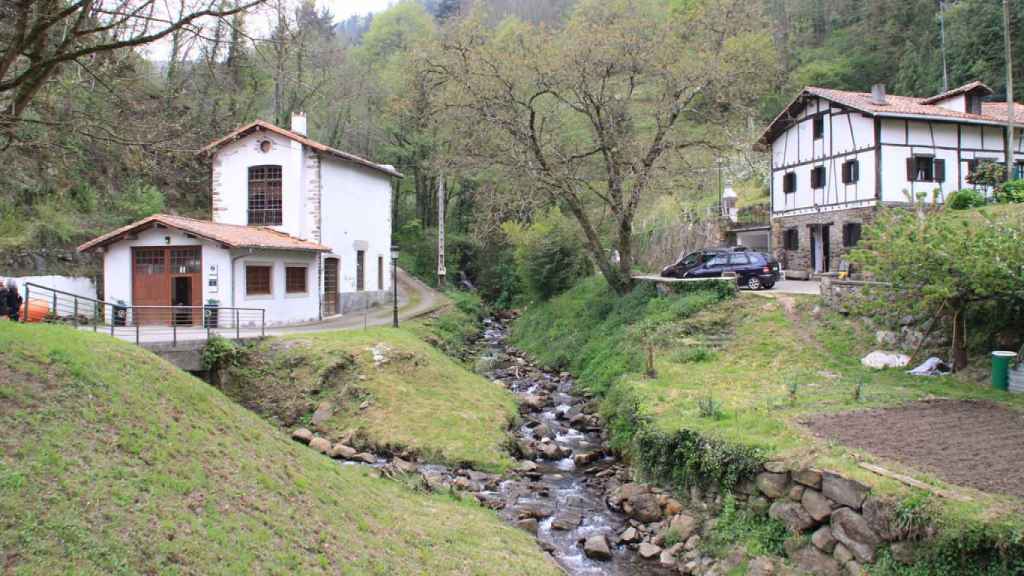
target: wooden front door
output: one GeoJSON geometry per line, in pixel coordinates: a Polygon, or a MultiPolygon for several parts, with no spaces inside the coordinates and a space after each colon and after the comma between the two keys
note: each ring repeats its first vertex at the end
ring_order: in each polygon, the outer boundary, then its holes
{"type": "Polygon", "coordinates": [[[338,314],[339,310],[339,260],[336,258],[326,258],[324,261],[324,297],[323,295],[324,316],[332,316],[338,314]]]}
{"type": "Polygon", "coordinates": [[[133,269],[132,273],[133,283],[132,297],[133,311],[129,321],[140,324],[191,325],[201,323],[202,311],[197,308],[202,306],[202,275],[201,246],[183,247],[136,247],[132,249],[133,269]],[[164,308],[147,309],[146,306],[156,306],[164,308]],[[183,306],[177,310],[172,310],[170,306],[183,306]]]}

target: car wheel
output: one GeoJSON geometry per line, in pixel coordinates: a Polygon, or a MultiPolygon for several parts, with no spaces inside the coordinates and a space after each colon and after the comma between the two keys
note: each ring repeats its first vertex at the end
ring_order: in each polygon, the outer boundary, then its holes
{"type": "Polygon", "coordinates": [[[747,278],[746,285],[749,289],[754,290],[761,290],[763,285],[759,277],[755,275],[752,275],[747,278]]]}
{"type": "Polygon", "coordinates": [[[767,281],[765,282],[764,282],[763,286],[765,290],[769,290],[773,288],[775,284],[775,283],[771,281],[767,281]]]}

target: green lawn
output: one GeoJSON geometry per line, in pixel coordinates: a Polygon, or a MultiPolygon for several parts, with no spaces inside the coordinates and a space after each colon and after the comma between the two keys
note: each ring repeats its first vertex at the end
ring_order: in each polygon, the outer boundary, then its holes
{"type": "Polygon", "coordinates": [[[247,352],[238,366],[228,371],[222,388],[231,397],[289,429],[307,425],[317,405],[326,400],[338,409],[319,429],[333,441],[352,430],[365,447],[384,449],[411,449],[426,461],[468,465],[492,471],[503,471],[514,463],[504,448],[510,423],[517,417],[517,407],[513,397],[505,388],[473,373],[406,329],[377,328],[373,329],[296,335],[268,339],[247,352]],[[377,366],[372,350],[382,344],[386,362],[377,366]]]}
{"type": "MultiPolygon", "coordinates": [[[[415,492],[400,483],[375,478],[370,470],[338,464],[288,439],[287,434],[231,401],[217,390],[132,345],[106,337],[55,326],[29,326],[0,322],[0,479],[0,562],[6,574],[559,574],[528,534],[505,525],[491,512],[469,502],[415,492]]],[[[406,336],[379,332],[379,337],[392,336],[404,344],[406,336]]]]}

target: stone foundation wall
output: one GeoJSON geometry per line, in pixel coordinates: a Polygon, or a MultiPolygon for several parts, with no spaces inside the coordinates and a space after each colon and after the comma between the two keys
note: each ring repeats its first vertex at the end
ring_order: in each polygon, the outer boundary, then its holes
{"type": "Polygon", "coordinates": [[[838,271],[841,262],[850,249],[843,246],[843,226],[848,223],[870,224],[878,210],[874,207],[869,207],[824,213],[778,217],[772,221],[772,244],[775,256],[781,263],[788,276],[795,278],[808,278],[813,272],[811,250],[811,227],[817,225],[829,225],[829,271],[838,271]],[[798,229],[799,245],[797,250],[785,250],[784,231],[792,228],[798,229]]]}
{"type": "MultiPolygon", "coordinates": [[[[908,537],[897,528],[894,503],[872,496],[870,487],[834,473],[809,468],[793,470],[782,462],[768,462],[754,480],[740,484],[736,489],[737,498],[746,501],[748,506],[781,522],[794,534],[810,535],[810,539],[790,539],[786,544],[786,551],[791,560],[803,569],[820,575],[864,574],[863,566],[875,562],[878,548],[885,543],[898,542],[908,537]]],[[[901,547],[896,544],[894,553],[901,547]]]]}
{"type": "Polygon", "coordinates": [[[386,305],[391,306],[393,302],[393,294],[389,291],[364,291],[360,292],[343,292],[340,296],[340,312],[343,314],[360,312],[367,308],[386,305]]]}

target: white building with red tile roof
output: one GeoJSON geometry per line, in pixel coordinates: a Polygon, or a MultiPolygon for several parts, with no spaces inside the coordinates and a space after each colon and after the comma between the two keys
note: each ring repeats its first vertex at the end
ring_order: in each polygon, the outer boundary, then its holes
{"type": "Polygon", "coordinates": [[[149,217],[82,244],[80,251],[101,251],[104,259],[104,297],[109,302],[123,301],[127,306],[202,306],[214,303],[223,307],[264,309],[268,324],[283,324],[315,320],[386,300],[391,290],[390,266],[392,183],[402,175],[394,169],[330,147],[307,138],[305,115],[294,115],[290,131],[263,121],[255,121],[208,145],[202,152],[211,162],[212,221],[161,214],[149,217]]]}
{"type": "MultiPolygon", "coordinates": [[[[767,127],[758,143],[771,152],[771,196],[773,244],[777,256],[792,277],[837,271],[844,266],[844,256],[859,240],[862,223],[870,221],[878,206],[907,204],[910,198],[924,197],[929,201],[943,203],[950,193],[971,186],[967,178],[980,162],[1005,163],[1007,103],[986,101],[993,92],[981,82],[973,82],[934,97],[889,96],[879,84],[869,93],[807,87],[767,127]]],[[[1015,178],[1024,175],[1024,145],[1018,132],[1014,144],[1015,178]]],[[[1024,123],[1024,105],[1014,106],[1017,124],[1024,123]]]]}

